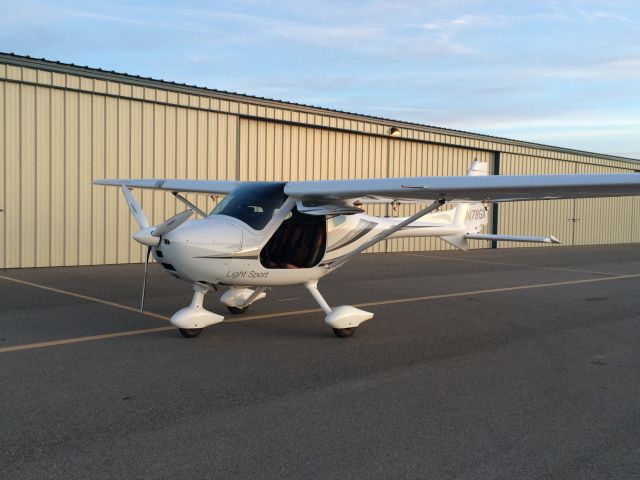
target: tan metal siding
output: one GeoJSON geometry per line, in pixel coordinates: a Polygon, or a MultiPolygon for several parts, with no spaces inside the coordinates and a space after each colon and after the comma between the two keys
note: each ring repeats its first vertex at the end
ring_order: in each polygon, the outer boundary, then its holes
{"type": "MultiPolygon", "coordinates": [[[[0,63],[0,186],[3,192],[0,219],[0,266],[18,267],[137,262],[142,260],[144,249],[129,239],[137,227],[117,189],[91,186],[92,179],[126,177],[292,180],[427,175],[463,175],[472,159],[493,160],[492,150],[501,150],[503,174],[630,171],[636,165],[613,158],[526,146],[428,127],[401,125],[401,138],[387,137],[389,126],[384,121],[261,100],[189,89],[189,93],[159,86],[138,86],[129,77],[93,78],[80,72],[64,73],[0,63]],[[259,117],[255,119],[242,118],[239,114],[259,117]],[[441,142],[447,145],[434,145],[423,142],[441,142]]],[[[579,244],[640,241],[640,199],[622,199],[524,203],[500,206],[500,233],[556,234],[566,242],[579,244]],[[573,230],[574,205],[577,222],[573,230]]],[[[152,223],[157,223],[186,208],[170,195],[158,192],[136,192],[152,223]]],[[[398,239],[374,246],[370,251],[408,251],[452,248],[438,239],[398,239]]],[[[367,207],[370,214],[410,215],[416,206],[403,206],[396,212],[385,205],[367,207]]],[[[212,208],[215,202],[203,194],[188,197],[205,210],[212,208]]],[[[488,247],[488,242],[473,242],[473,248],[488,247]]]]}
{"type": "MultiPolygon", "coordinates": [[[[91,144],[90,148],[91,168],[90,175],[92,179],[97,178],[105,178],[105,163],[106,143],[105,139],[106,127],[106,97],[96,96],[91,96],[91,144]]],[[[92,241],[91,256],[91,264],[97,264],[105,263],[105,245],[108,227],[105,221],[105,193],[95,188],[91,188],[91,209],[89,213],[91,220],[91,237],[92,241]]]]}
{"type": "MultiPolygon", "coordinates": [[[[7,192],[7,181],[6,170],[7,166],[6,137],[6,110],[5,106],[6,90],[6,84],[0,81],[0,190],[1,188],[0,199],[0,214],[0,268],[5,268],[7,263],[6,251],[7,239],[7,232],[6,228],[7,222],[6,216],[7,192]]],[[[6,66],[0,64],[0,76],[6,73],[6,66]]]]}
{"type": "Polygon", "coordinates": [[[64,91],[51,89],[51,156],[50,173],[51,195],[49,201],[48,213],[51,219],[51,226],[50,239],[45,240],[50,243],[50,266],[56,266],[65,265],[65,213],[64,206],[66,202],[65,159],[65,138],[64,134],[65,128],[64,101],[65,95],[64,91]]]}
{"type": "MultiPolygon", "coordinates": [[[[35,115],[36,125],[35,129],[36,141],[36,181],[34,186],[36,202],[36,237],[48,239],[51,237],[51,217],[49,213],[51,193],[50,188],[51,144],[50,101],[50,92],[39,87],[36,92],[36,110],[35,115]]],[[[37,241],[35,264],[39,266],[48,266],[51,262],[50,253],[50,242],[37,241]]]]}
{"type": "Polygon", "coordinates": [[[20,170],[21,170],[19,183],[20,191],[20,204],[21,216],[20,235],[21,249],[20,264],[35,264],[36,220],[36,198],[34,194],[36,182],[36,170],[35,141],[36,137],[35,124],[35,87],[22,84],[20,94],[20,170]]]}
{"type": "MultiPolygon", "coordinates": [[[[239,139],[240,149],[240,179],[272,181],[307,179],[352,178],[371,178],[385,176],[387,169],[387,158],[386,139],[354,134],[348,134],[312,128],[277,124],[252,120],[241,119],[239,139]],[[288,155],[291,150],[295,155],[288,155]],[[285,147],[278,147],[284,143],[285,147]],[[349,157],[349,161],[342,160],[349,157]]],[[[385,206],[374,205],[367,207],[367,212],[373,215],[384,215],[385,206]]],[[[369,250],[375,252],[386,250],[384,244],[379,244],[369,250]]]]}
{"type": "MultiPolygon", "coordinates": [[[[119,244],[119,230],[118,213],[121,208],[121,193],[115,188],[104,189],[105,215],[105,263],[118,263],[118,252],[117,247],[119,244]]],[[[105,178],[118,178],[118,106],[119,100],[112,98],[106,98],[105,119],[105,161],[104,172],[105,178]]],[[[113,88],[111,84],[107,88],[113,88]]]]}
{"type": "MultiPolygon", "coordinates": [[[[123,178],[127,178],[131,177],[130,164],[130,139],[131,135],[130,120],[131,116],[130,107],[130,100],[118,99],[117,104],[117,156],[116,161],[117,169],[117,173],[116,177],[123,178]]],[[[130,263],[130,251],[133,247],[130,237],[132,232],[134,220],[131,216],[127,214],[128,208],[118,194],[117,207],[117,215],[116,219],[118,231],[116,257],[117,263],[130,263]]]]}
{"type": "MultiPolygon", "coordinates": [[[[551,201],[541,201],[502,203],[499,207],[498,233],[510,235],[524,235],[528,236],[555,235],[564,243],[570,246],[573,242],[573,229],[572,225],[573,211],[573,200],[555,200],[551,201]]],[[[523,155],[503,154],[501,157],[500,174],[507,175],[552,174],[571,174],[575,172],[575,164],[551,159],[530,158],[523,155]]],[[[505,248],[538,246],[540,244],[499,242],[497,246],[505,248]]]]}
{"type": "MultiPolygon", "coordinates": [[[[575,224],[574,245],[629,243],[639,241],[638,226],[638,197],[622,197],[620,198],[610,198],[605,201],[601,199],[575,199],[575,214],[576,220],[575,224]]],[[[576,168],[576,173],[621,173],[620,169],[615,167],[578,164],[576,168]]]]}
{"type": "Polygon", "coordinates": [[[21,231],[20,185],[21,169],[20,138],[20,85],[7,83],[5,87],[6,97],[5,104],[6,132],[5,142],[6,162],[6,195],[5,211],[6,225],[5,247],[6,253],[6,266],[9,268],[21,266],[21,231]]]}
{"type": "MultiPolygon", "coordinates": [[[[492,161],[492,155],[488,152],[479,151],[419,143],[394,139],[389,141],[391,161],[388,177],[428,176],[449,176],[464,175],[473,160],[492,161]]],[[[387,251],[391,252],[437,250],[449,250],[454,248],[438,238],[405,238],[387,241],[387,251]]],[[[402,217],[409,216],[418,211],[420,207],[416,205],[400,205],[396,212],[389,211],[390,215],[402,217]]],[[[472,248],[487,248],[487,242],[473,241],[469,243],[472,248]]],[[[445,209],[452,208],[445,205],[445,209]]]]}
{"type": "Polygon", "coordinates": [[[93,144],[93,131],[92,96],[87,94],[79,95],[78,116],[78,210],[77,214],[78,222],[78,235],[77,240],[78,264],[93,264],[92,251],[95,246],[93,242],[93,224],[94,218],[93,194],[91,186],[93,179],[93,166],[95,162],[92,156],[93,144]]]}
{"type": "MultiPolygon", "coordinates": [[[[624,197],[622,198],[563,200],[506,203],[500,205],[499,233],[518,235],[555,235],[566,245],[582,245],[635,242],[640,240],[636,227],[638,197],[624,197]]],[[[586,173],[617,173],[629,171],[629,166],[618,162],[604,161],[583,157],[575,161],[533,158],[522,155],[503,155],[501,162],[501,174],[508,175],[542,174],[549,173],[567,174],[586,173]]],[[[516,244],[502,243],[500,247],[516,247],[539,246],[536,244],[516,244]]]]}

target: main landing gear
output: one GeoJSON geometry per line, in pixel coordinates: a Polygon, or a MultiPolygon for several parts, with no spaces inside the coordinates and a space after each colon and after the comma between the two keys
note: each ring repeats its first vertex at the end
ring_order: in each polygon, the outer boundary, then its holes
{"type": "Polygon", "coordinates": [[[170,320],[173,325],[177,327],[182,335],[187,338],[193,338],[199,336],[205,327],[213,324],[222,322],[224,317],[204,309],[203,305],[204,295],[212,288],[208,285],[196,282],[193,286],[194,290],[194,295],[191,304],[175,313],[170,320]]]}
{"type": "Polygon", "coordinates": [[[317,280],[305,282],[305,286],[322,309],[326,313],[325,322],[332,328],[335,335],[340,338],[347,338],[352,336],[355,332],[358,326],[365,321],[373,318],[373,313],[364,311],[351,306],[341,306],[331,309],[320,293],[317,288],[317,280]]]}
{"type": "Polygon", "coordinates": [[[186,338],[194,338],[198,336],[202,333],[203,329],[204,328],[197,328],[191,329],[183,328],[179,328],[179,331],[182,336],[186,338]]]}
{"type": "MultiPolygon", "coordinates": [[[[224,317],[209,311],[203,307],[204,296],[212,287],[206,284],[197,282],[193,284],[194,294],[191,304],[187,307],[180,310],[171,317],[171,323],[177,327],[182,335],[186,338],[194,338],[201,334],[204,328],[211,325],[222,322],[224,317]]],[[[221,300],[227,307],[231,313],[237,314],[242,313],[254,302],[265,297],[265,287],[261,287],[255,290],[256,291],[246,288],[232,288],[222,295],[221,300]]]]}
{"type": "MultiPolygon", "coordinates": [[[[175,313],[171,318],[171,323],[178,328],[181,334],[187,338],[193,338],[199,336],[205,327],[222,322],[224,317],[209,311],[203,307],[204,296],[212,287],[206,284],[197,282],[193,284],[194,292],[191,304],[175,313]]],[[[307,289],[325,313],[325,321],[332,329],[335,335],[340,338],[347,338],[352,336],[360,324],[373,317],[373,313],[364,311],[351,306],[342,306],[331,308],[317,290],[317,280],[304,283],[307,289]]],[[[235,287],[230,289],[221,297],[221,301],[227,306],[232,313],[242,313],[255,301],[265,297],[265,287],[261,287],[255,290],[235,287]]]]}
{"type": "Polygon", "coordinates": [[[339,338],[348,338],[352,336],[355,332],[356,331],[356,327],[351,327],[353,328],[334,328],[332,329],[335,335],[339,338]]]}

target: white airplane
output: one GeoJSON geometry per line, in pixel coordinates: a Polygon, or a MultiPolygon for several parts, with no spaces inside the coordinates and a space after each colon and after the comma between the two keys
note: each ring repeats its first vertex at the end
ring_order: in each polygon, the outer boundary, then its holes
{"type": "Polygon", "coordinates": [[[325,321],[339,338],[350,337],[361,323],[372,318],[374,314],[349,306],[330,307],[317,289],[318,280],[340,267],[357,254],[385,239],[404,237],[438,237],[460,249],[467,250],[469,239],[550,243],[561,243],[554,237],[529,237],[485,234],[481,231],[487,223],[487,207],[492,202],[640,195],[640,174],[490,176],[485,162],[473,161],[466,176],[279,182],[243,182],[237,181],[120,179],[98,180],[94,184],[120,186],[131,212],[141,228],[132,237],[147,248],[141,306],[143,310],[148,261],[150,252],[169,274],[192,284],[195,292],[191,304],[175,313],[170,320],[186,338],[196,337],[206,327],[223,321],[224,317],[203,308],[204,294],[220,286],[228,287],[220,300],[234,314],[242,313],[253,303],[265,297],[267,287],[303,284],[326,314],[325,321]],[[132,187],[169,191],[190,208],[159,225],[151,226],[131,191],[132,187]],[[419,203],[424,207],[409,218],[391,218],[366,215],[360,206],[367,203],[419,203]],[[179,193],[184,192],[226,196],[208,215],[179,193]],[[203,216],[203,220],[188,220],[194,211],[203,216]],[[446,204],[452,204],[452,209],[437,211],[446,204]]]}

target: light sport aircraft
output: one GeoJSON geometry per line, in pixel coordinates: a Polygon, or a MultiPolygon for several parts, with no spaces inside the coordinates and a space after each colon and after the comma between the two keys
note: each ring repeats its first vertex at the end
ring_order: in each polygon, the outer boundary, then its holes
{"type": "Polygon", "coordinates": [[[340,267],[357,254],[384,239],[404,237],[438,237],[460,249],[467,250],[469,239],[550,243],[561,243],[554,237],[529,237],[485,234],[481,231],[487,223],[487,207],[492,202],[640,195],[640,174],[499,176],[488,175],[487,163],[474,161],[465,176],[281,182],[243,182],[237,181],[118,179],[114,180],[96,180],[95,184],[120,186],[130,210],[140,227],[132,238],[147,247],[141,305],[143,310],[148,260],[151,253],[169,274],[193,284],[194,294],[191,304],[175,313],[170,320],[187,339],[199,335],[203,328],[223,321],[224,317],[203,308],[204,294],[220,286],[228,287],[220,300],[234,314],[242,313],[254,302],[265,297],[267,287],[303,284],[326,314],[325,321],[339,338],[350,337],[361,323],[372,318],[374,314],[349,306],[330,307],[317,289],[318,280],[340,267]],[[131,191],[134,187],[169,191],[190,208],[158,225],[152,227],[131,191]],[[367,203],[418,203],[423,207],[414,215],[404,218],[367,216],[361,206],[367,203]],[[184,192],[226,196],[208,215],[179,193],[184,192]],[[188,220],[194,211],[203,216],[203,220],[188,220]],[[453,208],[437,211],[446,204],[451,204],[453,208]]]}

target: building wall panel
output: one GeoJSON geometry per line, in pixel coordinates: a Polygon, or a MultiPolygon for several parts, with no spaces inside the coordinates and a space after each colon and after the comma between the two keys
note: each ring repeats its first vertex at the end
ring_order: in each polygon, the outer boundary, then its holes
{"type": "MultiPolygon", "coordinates": [[[[142,178],[142,146],[143,142],[142,137],[142,103],[138,101],[129,101],[129,155],[128,176],[131,178],[142,178]]],[[[142,262],[146,248],[136,242],[128,242],[129,250],[129,262],[142,262]]],[[[139,227],[133,216],[129,215],[127,219],[129,224],[129,233],[131,235],[137,231],[139,227]]],[[[141,89],[134,88],[132,95],[137,98],[142,95],[141,89]]],[[[144,193],[139,191],[135,193],[139,197],[144,193]]]]}
{"type": "MultiPolygon", "coordinates": [[[[7,181],[6,170],[7,166],[6,139],[6,83],[0,80],[0,211],[0,240],[0,268],[5,268],[7,263],[6,241],[7,231],[6,227],[7,223],[6,215],[7,195],[7,181]]],[[[0,79],[6,71],[6,65],[0,65],[0,79]]]]}
{"type": "MultiPolygon", "coordinates": [[[[621,198],[597,199],[575,199],[575,221],[574,245],[580,245],[626,243],[638,241],[637,226],[637,217],[638,197],[619,197],[621,198]]],[[[605,174],[616,173],[622,173],[621,169],[614,166],[607,166],[578,164],[576,168],[576,173],[601,173],[605,174]]]]}
{"type": "Polygon", "coordinates": [[[93,263],[92,252],[94,246],[93,239],[93,196],[92,187],[94,162],[92,158],[93,129],[92,96],[88,94],[79,94],[78,115],[78,183],[70,187],[78,190],[78,231],[77,240],[78,264],[89,264],[93,263]]]}
{"type": "MultiPolygon", "coordinates": [[[[499,207],[498,234],[529,236],[554,235],[565,244],[574,245],[573,232],[574,204],[573,200],[554,200],[552,201],[542,201],[502,203],[499,207]]],[[[502,154],[500,165],[500,174],[505,175],[550,174],[575,174],[575,164],[551,159],[530,158],[523,155],[502,154]]],[[[504,248],[539,246],[539,244],[498,242],[498,246],[504,248]]]]}
{"type": "Polygon", "coordinates": [[[51,132],[50,180],[51,192],[49,212],[50,216],[50,236],[48,240],[50,244],[50,266],[65,266],[65,206],[66,202],[65,151],[65,91],[52,89],[50,93],[51,97],[50,103],[51,109],[50,116],[51,132]]]}
{"type": "MultiPolygon", "coordinates": [[[[91,159],[91,179],[102,178],[106,177],[105,165],[106,145],[105,137],[106,129],[106,97],[98,95],[91,95],[91,159]]],[[[91,253],[91,264],[97,264],[105,263],[106,238],[107,234],[105,193],[104,189],[95,188],[91,186],[90,190],[91,200],[91,209],[90,213],[92,246],[91,253]]]]}
{"type": "MultiPolygon", "coordinates": [[[[121,198],[122,194],[115,188],[103,188],[104,192],[105,212],[104,216],[105,220],[105,264],[118,263],[118,249],[120,245],[119,239],[121,235],[119,221],[118,223],[119,213],[123,206],[121,198]]],[[[107,97],[105,100],[105,153],[104,178],[118,178],[118,163],[119,135],[118,120],[119,100],[107,97]]]]}
{"type": "MultiPolygon", "coordinates": [[[[131,128],[130,122],[131,118],[131,100],[119,99],[117,107],[117,158],[116,162],[117,166],[117,178],[131,178],[130,168],[131,128]]],[[[117,263],[130,263],[131,259],[130,253],[132,248],[130,237],[132,233],[134,220],[131,216],[127,216],[128,208],[125,202],[118,195],[117,206],[118,206],[116,219],[118,232],[117,243],[117,263]]]]}
{"type": "MultiPolygon", "coordinates": [[[[140,262],[145,250],[129,238],[138,229],[118,189],[91,186],[94,178],[132,177],[288,180],[428,175],[463,175],[472,159],[493,160],[492,150],[502,151],[501,174],[550,173],[609,173],[634,170],[637,165],[623,159],[519,144],[475,135],[401,124],[401,138],[387,137],[389,126],[379,120],[244,97],[222,95],[180,86],[142,85],[143,80],[122,76],[94,77],[87,71],[71,67],[58,71],[0,63],[0,108],[0,207],[7,211],[0,214],[0,266],[19,267],[140,262]],[[257,116],[263,120],[238,117],[238,113],[257,116]]],[[[555,234],[568,244],[640,242],[640,199],[634,198],[520,203],[499,205],[499,232],[518,234],[555,234]]],[[[171,196],[161,192],[135,191],[152,223],[158,223],[186,208],[171,196]]],[[[370,251],[407,251],[446,250],[453,247],[438,239],[398,239],[375,245],[370,251]]],[[[405,205],[395,210],[386,205],[372,205],[366,211],[376,215],[406,216],[416,211],[417,205],[405,205]]],[[[187,196],[207,212],[217,201],[205,195],[187,196]]],[[[471,248],[485,248],[489,243],[475,241],[471,248]]]]}
{"type": "Polygon", "coordinates": [[[36,266],[47,266],[51,264],[50,248],[51,228],[51,193],[50,184],[51,174],[50,170],[51,162],[51,125],[50,118],[51,110],[49,89],[38,87],[36,91],[35,131],[36,143],[35,157],[36,161],[36,176],[35,183],[32,187],[36,202],[36,215],[35,219],[36,227],[36,255],[35,262],[36,266]]]}
{"type": "MultiPolygon", "coordinates": [[[[389,148],[391,159],[389,170],[389,177],[464,175],[473,160],[492,161],[491,154],[487,152],[419,143],[393,139],[389,140],[390,144],[389,148]]],[[[387,252],[437,250],[449,250],[454,248],[439,238],[406,238],[387,241],[387,252]]],[[[408,217],[425,206],[415,205],[401,205],[394,211],[393,210],[388,214],[398,217],[408,217]]],[[[487,247],[486,242],[470,241],[471,248],[478,248],[487,247]]],[[[452,207],[445,205],[444,210],[452,207]]]]}
{"type": "Polygon", "coordinates": [[[36,238],[37,233],[36,222],[36,198],[34,194],[37,176],[36,163],[36,154],[35,87],[28,85],[22,85],[20,90],[20,129],[19,133],[20,139],[20,209],[21,213],[20,234],[21,251],[20,264],[35,264],[36,238]]]}
{"type": "MultiPolygon", "coordinates": [[[[6,161],[5,170],[6,174],[5,211],[6,226],[5,237],[6,267],[11,268],[21,266],[21,213],[20,190],[21,166],[20,132],[21,128],[20,84],[6,83],[5,92],[5,118],[10,119],[5,125],[5,155],[6,161]]],[[[12,69],[10,67],[7,72],[9,77],[12,69]]]]}

